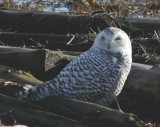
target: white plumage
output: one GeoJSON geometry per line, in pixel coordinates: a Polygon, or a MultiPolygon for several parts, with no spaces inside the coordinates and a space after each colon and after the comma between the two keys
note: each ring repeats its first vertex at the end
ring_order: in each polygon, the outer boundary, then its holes
{"type": "Polygon", "coordinates": [[[87,101],[100,104],[106,106],[112,102],[115,98],[121,91],[131,68],[132,58],[131,42],[127,34],[123,31],[117,28],[113,27],[109,27],[99,33],[95,39],[93,46],[87,51],[83,53],[79,56],[75,58],[59,73],[57,77],[52,80],[45,82],[44,85],[31,88],[32,89],[17,93],[18,97],[21,97],[27,100],[36,101],[44,98],[47,96],[58,96],[64,98],[69,98],[87,101]]]}

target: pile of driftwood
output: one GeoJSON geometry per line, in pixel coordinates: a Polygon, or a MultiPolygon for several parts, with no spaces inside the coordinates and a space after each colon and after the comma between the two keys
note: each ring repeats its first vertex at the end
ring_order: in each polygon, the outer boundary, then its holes
{"type": "MultiPolygon", "coordinates": [[[[27,102],[14,98],[15,93],[24,89],[27,87],[38,85],[42,85],[44,81],[54,78],[74,57],[81,53],[77,51],[83,51],[87,49],[91,46],[94,37],[88,34],[90,30],[98,31],[98,28],[103,29],[109,25],[104,18],[83,15],[77,16],[48,14],[26,11],[0,10],[0,28],[2,31],[0,35],[0,42],[5,45],[20,46],[36,46],[36,49],[30,48],[18,47],[0,46],[0,117],[2,124],[9,125],[18,124],[22,124],[30,126],[72,127],[82,126],[95,127],[99,126],[104,127],[108,126],[111,127],[137,127],[154,126],[154,121],[159,123],[160,119],[160,81],[159,77],[160,75],[160,67],[157,65],[150,65],[135,63],[132,64],[132,68],[129,76],[125,84],[123,91],[117,99],[120,106],[123,111],[118,110],[116,102],[109,107],[104,107],[96,104],[74,100],[66,100],[56,97],[49,97],[37,102],[27,102]],[[76,42],[80,42],[85,35],[86,39],[85,42],[76,44],[76,42]],[[44,46],[54,50],[49,50],[42,48],[44,46]],[[54,51],[56,49],[61,49],[61,51],[54,51]],[[81,36],[76,36],[77,32],[81,36]],[[12,17],[16,15],[16,17],[12,17]]],[[[140,26],[146,28],[142,31],[145,33],[149,32],[152,33],[154,28],[146,30],[147,28],[141,25],[152,25],[156,30],[159,22],[149,23],[151,22],[142,23],[130,19],[133,26],[137,28],[138,22],[140,26]]],[[[137,61],[137,57],[133,56],[133,61],[137,61]]],[[[135,47],[135,52],[137,52],[135,47]]],[[[134,31],[133,34],[135,36],[134,31]]]]}

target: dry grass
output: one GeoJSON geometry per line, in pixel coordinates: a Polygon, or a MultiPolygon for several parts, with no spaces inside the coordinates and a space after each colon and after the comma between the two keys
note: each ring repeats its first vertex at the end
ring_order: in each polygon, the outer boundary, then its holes
{"type": "MultiPolygon", "coordinates": [[[[109,13],[113,13],[117,16],[127,16],[142,17],[140,16],[147,17],[156,17],[158,12],[160,8],[160,0],[154,0],[156,1],[148,0],[133,0],[133,2],[127,2],[124,0],[119,0],[117,3],[117,0],[110,0],[110,2],[102,3],[95,0],[70,0],[70,1],[66,3],[66,6],[70,8],[71,12],[78,13],[88,13],[96,11],[100,11],[109,13]]],[[[12,0],[4,0],[4,5],[6,8],[30,9],[41,11],[42,11],[44,7],[50,6],[50,7],[54,8],[55,6],[53,3],[49,2],[41,3],[37,1],[31,2],[25,0],[24,3],[13,3],[12,0]]]]}
{"type": "Polygon", "coordinates": [[[37,1],[33,1],[35,2],[33,3],[27,0],[24,0],[23,4],[22,2],[20,3],[21,2],[17,3],[13,3],[13,1],[11,0],[4,0],[4,7],[12,9],[24,9],[33,10],[42,11],[45,6],[49,6],[48,3],[41,3],[37,1]]]}

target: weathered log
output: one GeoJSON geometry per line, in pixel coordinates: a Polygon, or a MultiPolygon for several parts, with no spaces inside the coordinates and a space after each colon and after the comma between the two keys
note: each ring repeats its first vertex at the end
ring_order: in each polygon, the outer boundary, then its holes
{"type": "Polygon", "coordinates": [[[68,61],[65,56],[61,52],[57,51],[51,51],[43,49],[38,49],[22,48],[16,47],[0,46],[0,65],[3,65],[26,71],[26,72],[30,72],[36,77],[42,80],[47,80],[51,78],[53,78],[49,76],[50,72],[52,73],[52,76],[56,76],[59,72],[59,70],[63,68],[68,62],[68,61]],[[51,67],[54,72],[52,72],[50,71],[51,67]]]}
{"type": "Polygon", "coordinates": [[[43,48],[51,49],[58,50],[56,49],[67,50],[75,50],[76,48],[76,51],[84,51],[91,47],[92,44],[95,37],[95,35],[82,34],[70,35],[50,34],[45,34],[29,33],[25,33],[7,32],[0,32],[0,44],[2,45],[17,46],[26,47],[43,48]],[[85,42],[85,43],[82,42],[86,41],[85,42]]]}
{"type": "Polygon", "coordinates": [[[35,49],[22,48],[16,47],[3,46],[1,47],[0,48],[0,64],[3,65],[12,67],[23,70],[28,72],[28,71],[32,70],[32,74],[38,75],[37,71],[41,72],[39,73],[44,73],[45,67],[45,59],[46,53],[45,55],[45,50],[35,49]]]}
{"type": "MultiPolygon", "coordinates": [[[[46,124],[46,122],[51,121],[50,117],[52,117],[52,113],[55,113],[61,116],[64,116],[68,118],[76,120],[82,127],[82,125],[91,127],[102,126],[100,127],[106,126],[115,127],[119,126],[120,127],[139,127],[144,126],[144,122],[137,118],[135,115],[122,112],[118,110],[114,110],[109,108],[94,104],[86,102],[80,101],[75,100],[63,99],[56,97],[49,97],[44,99],[37,102],[34,103],[44,108],[36,107],[36,106],[29,103],[11,98],[8,97],[0,94],[0,99],[1,103],[0,108],[0,113],[5,113],[8,115],[12,115],[12,119],[13,118],[19,121],[23,124],[29,123],[32,124],[32,122],[35,124],[35,121],[39,121],[37,122],[36,123],[38,126],[42,125],[42,124],[46,126],[54,125],[57,121],[59,117],[55,119],[56,118],[52,119],[55,120],[46,124]],[[49,109],[50,113],[47,113],[49,109]],[[42,121],[40,120],[45,119],[42,121]]],[[[20,88],[26,84],[23,84],[11,82],[0,81],[0,86],[2,93],[13,97],[16,92],[20,91],[20,88]],[[12,88],[13,85],[17,86],[17,88],[12,88]],[[7,83],[5,84],[7,85],[3,85],[3,82],[7,83]],[[4,91],[5,88],[5,93],[4,91]]],[[[64,122],[71,122],[69,121],[64,121],[64,120],[60,118],[61,124],[67,124],[64,122]]],[[[72,127],[75,124],[73,123],[72,127]]],[[[3,118],[3,116],[0,117],[3,118]]],[[[53,116],[56,117],[58,116],[53,116]]]]}
{"type": "Polygon", "coordinates": [[[61,69],[65,62],[65,66],[68,62],[69,61],[65,59],[67,58],[61,52],[57,51],[51,51],[43,49],[36,49],[24,48],[14,47],[4,46],[0,46],[0,65],[3,65],[26,71],[26,72],[30,72],[36,77],[41,79],[42,80],[46,80],[48,79],[48,75],[47,74],[51,72],[49,71],[52,67],[54,69],[54,73],[52,75],[56,76],[59,72],[58,68],[61,69]],[[62,62],[62,66],[61,64],[62,62]]]}
{"type": "MultiPolygon", "coordinates": [[[[0,65],[10,66],[11,67],[29,72],[35,76],[35,77],[44,81],[44,80],[48,80],[51,79],[56,76],[63,67],[75,56],[80,54],[80,52],[66,51],[56,51],[41,49],[20,48],[19,47],[0,46],[0,65]]],[[[133,57],[133,62],[134,60],[138,61],[136,57],[133,57]]],[[[141,61],[141,62],[145,61],[145,59],[141,61]]],[[[140,61],[139,58],[138,60],[140,61]]]]}
{"type": "MultiPolygon", "coordinates": [[[[131,72],[126,83],[122,92],[118,97],[118,101],[120,105],[120,106],[124,111],[131,112],[138,115],[139,116],[144,119],[150,118],[153,119],[158,122],[160,120],[158,116],[160,115],[160,99],[159,92],[160,94],[159,88],[159,84],[160,80],[159,77],[160,73],[160,69],[159,67],[155,67],[148,65],[139,64],[133,63],[131,72]]],[[[2,86],[4,83],[1,84],[1,93],[11,96],[15,95],[13,94],[19,91],[21,91],[23,90],[16,87],[12,87],[15,86],[17,86],[17,85],[18,84],[10,83],[6,82],[4,86],[2,86]]],[[[52,101],[49,100],[48,102],[45,102],[45,104],[49,104],[48,106],[49,106],[52,101]]],[[[25,84],[19,84],[18,86],[21,85],[21,86],[25,86],[25,84]]],[[[111,107],[113,108],[115,104],[114,103],[111,107]]],[[[61,69],[59,68],[58,70],[60,71],[61,69]]],[[[46,107],[47,109],[47,106],[45,105],[46,107]]],[[[57,102],[53,103],[54,104],[57,102]]]]}
{"type": "Polygon", "coordinates": [[[1,65],[0,66],[0,78],[5,80],[8,81],[12,81],[18,83],[26,84],[30,84],[34,86],[35,84],[38,85],[43,83],[43,82],[37,79],[31,75],[31,74],[21,70],[19,70],[9,67],[1,65]]]}
{"type": "MultiPolygon", "coordinates": [[[[97,31],[103,29],[112,24],[113,19],[109,16],[108,15],[103,13],[91,14],[81,15],[61,14],[41,12],[26,10],[13,10],[1,9],[0,12],[0,28],[4,30],[5,31],[25,33],[41,33],[45,34],[48,33],[53,34],[51,33],[58,34],[65,34],[65,35],[69,33],[71,34],[80,33],[89,33],[90,30],[97,31]]],[[[159,19],[149,19],[131,18],[127,18],[127,19],[132,27],[141,29],[144,33],[154,33],[154,31],[158,31],[160,28],[160,24],[159,19]]],[[[138,33],[133,31],[130,28],[124,27],[126,21],[123,22],[123,19],[119,18],[114,22],[118,21],[117,26],[122,20],[122,24],[119,26],[127,32],[133,32],[133,35],[134,34],[138,33]]]]}
{"type": "Polygon", "coordinates": [[[107,26],[107,23],[102,18],[92,17],[90,14],[86,15],[71,15],[63,14],[61,15],[53,13],[49,13],[33,11],[29,11],[25,10],[20,11],[14,10],[16,11],[10,10],[0,10],[0,26],[3,26],[0,28],[6,31],[16,32],[15,31],[22,33],[41,33],[45,34],[48,33],[53,34],[51,33],[58,34],[65,34],[65,35],[69,33],[71,34],[80,33],[88,33],[90,30],[90,28],[95,31],[98,31],[98,28],[102,28],[107,26]]]}
{"type": "Polygon", "coordinates": [[[6,44],[12,46],[17,46],[15,45],[21,46],[25,46],[29,47],[30,46],[41,47],[45,46],[46,48],[49,47],[54,47],[55,49],[60,47],[62,46],[66,46],[67,49],[67,44],[71,39],[74,36],[70,35],[63,35],[49,34],[45,34],[25,33],[8,32],[0,32],[0,38],[1,44],[6,45],[6,44]]]}
{"type": "MultiPolygon", "coordinates": [[[[137,64],[133,63],[131,72],[126,83],[122,92],[118,98],[120,105],[125,111],[132,112],[141,116],[151,117],[158,121],[160,121],[159,117],[156,117],[160,115],[160,111],[159,106],[160,108],[159,84],[160,80],[159,78],[160,74],[160,70],[159,67],[148,65],[141,64],[137,64]]],[[[55,52],[47,52],[49,53],[47,58],[45,59],[48,64],[48,71],[44,73],[47,75],[44,75],[50,78],[47,80],[54,78],[66,65],[72,59],[77,55],[80,53],[78,52],[61,52],[57,51],[56,53],[59,55],[55,55],[55,52]],[[52,65],[49,64],[52,63],[52,65]]],[[[31,61],[31,67],[33,63],[31,61]]]]}
{"type": "Polygon", "coordinates": [[[160,100],[160,95],[159,97],[156,95],[159,90],[160,93],[159,89],[157,89],[160,84],[160,77],[159,79],[160,73],[160,66],[156,65],[154,66],[142,64],[134,63],[133,62],[131,72],[127,80],[126,87],[126,88],[130,87],[130,89],[132,89],[145,88],[143,89],[149,92],[152,92],[152,90],[156,90],[154,94],[157,98],[157,99],[159,98],[160,100]],[[148,89],[146,88],[147,86],[148,88],[148,89]],[[152,89],[149,88],[154,88],[152,89]]]}
{"type": "Polygon", "coordinates": [[[74,119],[81,122],[79,123],[81,123],[91,127],[95,127],[99,126],[104,127],[108,126],[113,127],[137,127],[144,126],[144,122],[139,119],[134,115],[130,113],[125,113],[121,111],[112,109],[106,107],[91,103],[82,101],[74,100],[67,100],[54,97],[50,98],[49,97],[35,103],[38,104],[57,114],[63,115],[64,116],[68,118],[74,119]]]}
{"type": "Polygon", "coordinates": [[[125,111],[134,113],[138,115],[140,117],[144,119],[152,118],[153,119],[158,122],[160,121],[160,117],[158,117],[160,114],[160,77],[160,67],[158,66],[154,66],[142,64],[134,63],[133,62],[131,71],[123,89],[122,92],[118,98],[122,109],[125,111]]]}
{"type": "Polygon", "coordinates": [[[147,33],[153,34],[154,32],[159,30],[160,28],[160,20],[159,19],[149,18],[151,19],[139,18],[127,18],[127,19],[134,28],[137,28],[142,30],[144,34],[149,34],[147,33]]]}
{"type": "Polygon", "coordinates": [[[8,117],[12,116],[12,118],[17,120],[21,122],[22,122],[27,125],[34,126],[45,127],[43,126],[52,127],[54,126],[59,127],[77,127],[77,123],[78,124],[76,121],[63,117],[47,111],[47,109],[41,108],[40,107],[26,102],[20,101],[10,97],[0,94],[0,103],[1,101],[0,108],[0,117],[2,120],[4,116],[6,119],[7,115],[8,117]]]}
{"type": "MultiPolygon", "coordinates": [[[[39,126],[43,125],[48,126],[52,126],[56,124],[58,123],[56,122],[61,122],[60,126],[66,126],[70,125],[71,126],[75,126],[76,122],[70,120],[68,119],[73,119],[77,121],[82,127],[82,125],[90,127],[95,127],[99,126],[103,127],[107,126],[114,127],[120,126],[118,127],[140,127],[144,126],[144,122],[137,118],[135,115],[122,112],[118,110],[115,110],[102,106],[86,102],[80,101],[75,100],[63,99],[56,97],[49,97],[34,103],[37,105],[33,105],[29,103],[11,98],[0,94],[0,99],[1,103],[0,108],[0,114],[2,113],[6,113],[6,117],[8,115],[12,115],[12,118],[22,122],[22,124],[31,123],[29,124],[35,123],[39,126]],[[61,116],[59,116],[58,116],[52,113],[55,113],[59,115],[61,116]],[[59,117],[63,116],[67,118],[65,118],[59,117]],[[50,113],[48,111],[49,109],[50,113]],[[35,106],[38,105],[40,106],[35,106]]],[[[3,118],[3,115],[0,117],[3,118]]]]}

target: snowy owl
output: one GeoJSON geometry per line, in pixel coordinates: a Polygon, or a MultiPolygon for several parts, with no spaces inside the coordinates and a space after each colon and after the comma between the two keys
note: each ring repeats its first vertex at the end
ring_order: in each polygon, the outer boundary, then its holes
{"type": "Polygon", "coordinates": [[[76,57],[59,73],[57,77],[51,80],[46,82],[40,86],[32,87],[31,89],[27,90],[17,93],[17,96],[22,98],[26,100],[35,101],[42,99],[48,96],[58,96],[64,98],[74,99],[86,101],[96,103],[102,105],[107,106],[113,102],[115,98],[121,91],[124,85],[126,79],[130,71],[132,60],[132,55],[131,42],[128,36],[125,32],[118,28],[113,27],[109,27],[100,32],[95,39],[93,44],[91,48],[85,52],[76,57]]]}

